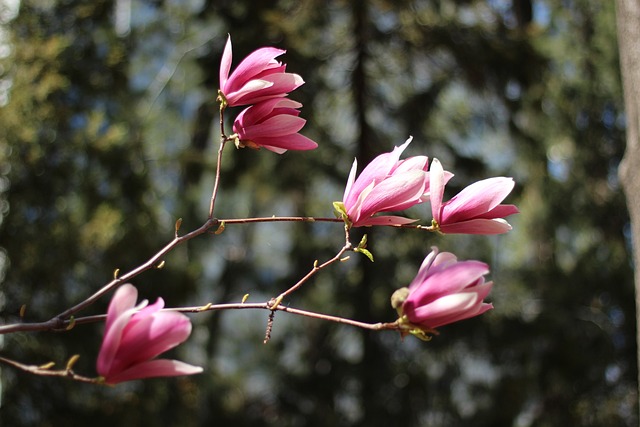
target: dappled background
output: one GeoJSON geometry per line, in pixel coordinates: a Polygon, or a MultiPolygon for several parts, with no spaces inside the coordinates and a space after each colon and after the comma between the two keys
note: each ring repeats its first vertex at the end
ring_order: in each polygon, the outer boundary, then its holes
{"type": "MultiPolygon", "coordinates": [[[[451,194],[476,180],[492,176],[513,176],[518,186],[506,202],[516,203],[523,213],[509,219],[515,230],[504,236],[440,236],[408,230],[368,229],[375,264],[360,255],[324,271],[285,302],[293,306],[371,322],[395,320],[388,296],[412,279],[431,245],[490,263],[495,286],[490,298],[496,308],[483,316],[441,328],[441,334],[427,343],[388,332],[373,332],[277,313],[271,342],[263,344],[267,312],[242,310],[193,315],[194,333],[173,355],[206,368],[202,375],[101,387],[30,375],[1,366],[0,423],[9,426],[121,425],[354,426],[637,426],[637,382],[634,299],[627,214],[616,171],[624,149],[624,128],[613,2],[533,0],[292,1],[178,0],[2,0],[0,6],[0,317],[4,323],[18,322],[20,306],[26,304],[26,321],[45,320],[79,301],[110,280],[116,267],[126,271],[140,264],[172,238],[176,219],[183,218],[182,230],[196,229],[207,217],[216,152],[218,65],[227,34],[232,36],[236,61],[258,47],[271,45],[287,49],[288,70],[300,74],[307,83],[290,97],[304,104],[305,134],[320,143],[316,151],[279,154],[226,148],[217,217],[289,215],[332,216],[332,201],[340,199],[353,157],[361,164],[414,136],[407,154],[437,157],[456,175],[449,185],[451,194]]],[[[331,258],[344,242],[340,224],[231,225],[219,236],[202,236],[170,253],[164,269],[147,272],[133,281],[145,299],[162,295],[170,306],[239,301],[248,292],[250,301],[262,302],[286,289],[309,270],[314,260],[331,258]]],[[[1,338],[0,355],[31,364],[66,361],[73,353],[82,355],[74,370],[92,376],[103,327],[92,323],[65,333],[12,334],[1,338]]],[[[409,211],[415,218],[431,219],[427,204],[409,211]]],[[[80,314],[104,313],[106,299],[80,314]]]]}

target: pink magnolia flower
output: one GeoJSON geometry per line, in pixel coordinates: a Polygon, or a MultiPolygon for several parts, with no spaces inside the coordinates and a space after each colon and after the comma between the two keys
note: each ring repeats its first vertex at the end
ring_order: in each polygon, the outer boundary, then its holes
{"type": "Polygon", "coordinates": [[[450,200],[446,202],[442,202],[446,180],[446,176],[440,163],[437,159],[433,159],[430,170],[430,199],[434,224],[441,233],[460,234],[499,234],[508,232],[513,227],[503,218],[520,212],[515,205],[500,204],[513,188],[515,184],[512,178],[499,177],[482,180],[468,186],[450,200]]]}
{"type": "Polygon", "coordinates": [[[400,225],[414,222],[415,220],[398,216],[373,216],[377,213],[387,211],[400,211],[423,202],[425,193],[429,190],[429,176],[427,172],[428,158],[424,156],[410,157],[404,160],[398,160],[401,154],[411,142],[410,137],[405,143],[390,152],[379,155],[368,164],[356,180],[357,160],[354,161],[345,190],[342,203],[335,202],[336,209],[355,227],[377,225],[400,225]]]}
{"type": "Polygon", "coordinates": [[[232,59],[232,49],[231,40],[229,35],[223,54],[219,74],[220,88],[219,92],[223,98],[223,102],[230,106],[247,105],[271,98],[283,96],[305,83],[299,75],[285,72],[286,66],[274,59],[287,51],[271,47],[260,48],[247,56],[229,76],[232,59]]]}
{"type": "Polygon", "coordinates": [[[399,289],[392,298],[392,304],[398,311],[400,315],[400,322],[409,332],[419,336],[425,333],[435,333],[434,328],[479,315],[493,308],[492,304],[484,302],[484,298],[489,294],[493,283],[484,281],[484,276],[490,272],[487,264],[477,261],[458,261],[454,254],[447,252],[438,253],[437,248],[433,247],[431,252],[424,260],[417,275],[408,287],[399,289]]]}
{"type": "Polygon", "coordinates": [[[253,148],[263,147],[274,152],[282,153],[288,150],[309,150],[317,147],[317,143],[298,133],[307,121],[299,117],[300,112],[296,109],[303,105],[286,98],[273,98],[248,107],[239,114],[234,122],[233,129],[236,134],[236,145],[242,147],[247,146],[253,148]]]}
{"type": "Polygon", "coordinates": [[[202,372],[202,368],[190,365],[180,361],[164,359],[155,359],[155,357],[185,341],[191,332],[191,324],[189,319],[181,313],[160,311],[164,306],[164,302],[160,297],[155,304],[148,306],[146,300],[136,307],[137,289],[129,284],[125,284],[116,291],[109,305],[107,315],[105,333],[97,361],[97,372],[104,378],[106,383],[113,384],[143,378],[188,375],[202,372]]]}

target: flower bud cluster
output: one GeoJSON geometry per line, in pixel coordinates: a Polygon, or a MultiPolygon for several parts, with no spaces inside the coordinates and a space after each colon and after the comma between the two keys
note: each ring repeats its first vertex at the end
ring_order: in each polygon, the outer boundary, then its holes
{"type": "Polygon", "coordinates": [[[302,104],[285,98],[291,92],[305,82],[299,75],[286,72],[286,66],[275,59],[287,51],[270,47],[260,48],[244,58],[231,74],[232,50],[231,40],[229,36],[222,57],[220,71],[220,88],[218,92],[218,99],[221,103],[221,110],[227,107],[250,105],[238,115],[233,124],[234,135],[232,137],[237,147],[263,148],[281,154],[288,150],[310,150],[317,147],[317,143],[299,133],[306,121],[298,116],[302,104]]]}
{"type": "MultiPolygon", "coordinates": [[[[445,187],[454,174],[445,171],[438,159],[433,159],[429,168],[427,156],[414,156],[400,161],[400,156],[411,142],[411,138],[403,144],[374,158],[356,178],[357,161],[354,161],[346,186],[342,202],[334,202],[335,209],[349,227],[371,226],[376,225],[403,226],[413,223],[416,219],[385,213],[404,210],[430,200],[432,217],[431,226],[424,228],[444,234],[482,234],[487,235],[507,233],[512,226],[503,218],[519,212],[514,205],[500,204],[515,186],[513,178],[499,177],[482,180],[468,186],[450,200],[443,202],[445,187]]],[[[458,262],[455,256],[449,252],[439,253],[435,247],[426,258],[416,277],[409,286],[398,290],[392,295],[391,303],[400,316],[398,321],[404,332],[426,339],[440,326],[478,315],[493,307],[483,301],[491,289],[492,282],[485,283],[483,278],[489,271],[488,265],[475,261],[458,262]]]]}
{"type": "MultiPolygon", "coordinates": [[[[355,159],[348,177],[342,201],[333,204],[344,223],[348,240],[351,227],[376,226],[381,225],[425,229],[445,234],[498,234],[508,232],[512,228],[504,218],[519,212],[515,205],[501,204],[514,187],[513,178],[499,177],[482,180],[468,186],[448,201],[443,201],[446,184],[454,175],[444,170],[437,158],[431,161],[424,155],[400,158],[412,141],[410,137],[404,144],[376,157],[356,177],[358,164],[355,159]],[[411,225],[417,220],[396,213],[430,201],[432,218],[430,226],[411,225]]],[[[317,147],[316,142],[298,133],[307,121],[299,117],[302,104],[287,98],[288,93],[305,83],[299,75],[286,72],[286,66],[275,59],[286,51],[270,47],[261,48],[248,55],[231,74],[232,48],[229,37],[221,60],[218,99],[222,112],[226,107],[247,106],[236,118],[233,125],[234,134],[225,140],[234,140],[237,147],[263,148],[280,154],[288,150],[309,150],[317,147]]],[[[185,341],[191,332],[191,322],[184,314],[162,310],[164,302],[160,297],[155,304],[147,305],[147,300],[136,307],[137,289],[126,283],[115,292],[108,309],[105,332],[97,363],[97,370],[104,382],[112,384],[135,379],[164,376],[189,375],[201,372],[202,368],[174,360],[156,359],[159,355],[185,341]]],[[[440,253],[435,246],[425,259],[413,281],[393,294],[391,302],[399,317],[395,324],[402,335],[411,334],[428,340],[438,327],[481,314],[493,307],[484,301],[493,285],[483,279],[489,272],[488,264],[477,261],[458,261],[454,254],[447,252],[440,253]]],[[[364,253],[373,261],[371,253],[366,248],[366,237],[354,251],[364,253]]]]}

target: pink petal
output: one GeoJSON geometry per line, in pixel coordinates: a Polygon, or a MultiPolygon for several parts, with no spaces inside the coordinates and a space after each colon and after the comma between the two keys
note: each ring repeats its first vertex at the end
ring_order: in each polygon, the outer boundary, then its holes
{"type": "Polygon", "coordinates": [[[392,172],[394,175],[412,170],[421,170],[427,172],[428,170],[428,156],[414,156],[403,160],[399,161],[396,168],[392,172]]]}
{"type": "Polygon", "coordinates": [[[502,204],[497,206],[485,214],[474,217],[477,219],[486,219],[503,218],[510,215],[519,213],[519,209],[514,205],[506,205],[502,204]]]}
{"type": "Polygon", "coordinates": [[[491,210],[500,204],[512,190],[515,184],[512,178],[497,177],[487,179],[471,184],[460,192],[444,205],[442,210],[443,222],[452,223],[470,219],[483,214],[491,210]]]}
{"type": "Polygon", "coordinates": [[[250,81],[242,87],[225,95],[230,105],[234,106],[258,103],[276,97],[282,97],[303,84],[304,80],[299,75],[290,73],[278,73],[265,76],[259,79],[250,81]]]}
{"type": "Polygon", "coordinates": [[[295,134],[288,135],[281,137],[264,137],[253,140],[256,144],[269,149],[273,148],[289,150],[309,150],[317,148],[318,144],[314,141],[300,134],[295,133],[295,134]]]}
{"type": "Polygon", "coordinates": [[[134,286],[130,284],[124,284],[117,289],[110,302],[108,309],[105,331],[108,331],[115,320],[119,316],[124,312],[134,307],[137,300],[138,292],[134,286]]]}
{"type": "Polygon", "coordinates": [[[412,323],[421,324],[434,328],[447,324],[462,320],[479,315],[493,308],[492,304],[484,303],[483,300],[490,291],[492,283],[490,282],[477,287],[470,291],[445,296],[431,303],[406,312],[407,316],[412,323]]]}
{"type": "MultiPolygon", "coordinates": [[[[431,188],[430,181],[430,175],[429,173],[429,177],[427,180],[427,190],[423,196],[424,201],[429,200],[430,202],[430,186],[431,188]]],[[[443,189],[450,180],[455,175],[451,173],[452,172],[444,171],[444,180],[443,189]]]]}
{"type": "Polygon", "coordinates": [[[132,308],[120,314],[112,323],[108,331],[105,331],[105,333],[96,363],[97,372],[103,376],[107,376],[112,370],[115,359],[119,349],[124,329],[127,325],[130,319],[137,310],[136,308],[132,308]]]}
{"type": "Polygon", "coordinates": [[[271,47],[265,47],[256,50],[243,59],[230,76],[230,84],[234,84],[247,82],[266,69],[277,67],[281,65],[274,59],[277,57],[285,53],[287,51],[271,47]]]}
{"type": "Polygon", "coordinates": [[[447,252],[442,252],[437,255],[433,262],[432,266],[435,268],[441,268],[446,267],[453,264],[457,262],[457,257],[453,253],[447,252]]]}
{"type": "Polygon", "coordinates": [[[362,215],[361,210],[362,206],[364,202],[375,186],[375,182],[370,182],[368,186],[363,189],[357,194],[357,198],[353,204],[349,205],[345,203],[345,207],[347,211],[347,214],[351,221],[355,223],[358,222],[365,217],[371,215],[362,215]]]}
{"type": "Polygon", "coordinates": [[[296,116],[282,114],[270,118],[261,123],[246,127],[242,130],[241,135],[242,139],[252,140],[255,142],[257,138],[266,137],[271,137],[275,138],[284,136],[294,134],[301,130],[306,122],[306,120],[296,116]]]}
{"type": "Polygon", "coordinates": [[[457,223],[440,225],[441,232],[447,234],[467,234],[490,235],[506,233],[512,229],[511,225],[503,219],[499,218],[495,219],[474,219],[457,223]]]}
{"type": "Polygon", "coordinates": [[[220,89],[224,88],[227,82],[232,60],[232,48],[231,44],[230,35],[229,35],[224,49],[220,66],[219,75],[219,79],[220,89]]]}
{"type": "Polygon", "coordinates": [[[100,375],[106,375],[112,368],[113,362],[119,348],[123,332],[130,320],[138,310],[147,304],[146,300],[142,302],[139,306],[135,307],[135,303],[137,298],[137,290],[132,284],[126,284],[118,288],[109,305],[104,336],[96,363],[97,370],[100,375]]]}
{"type": "Polygon", "coordinates": [[[302,107],[302,104],[291,100],[287,98],[272,98],[253,105],[247,108],[240,113],[236,119],[236,122],[240,121],[244,126],[259,122],[273,112],[277,108],[285,108],[296,109],[302,107]]]}
{"type": "Polygon", "coordinates": [[[134,324],[141,319],[149,316],[161,310],[164,306],[164,300],[159,297],[154,304],[146,306],[140,307],[139,311],[134,314],[131,319],[130,324],[134,324]]]}
{"type": "Polygon", "coordinates": [[[491,303],[480,303],[471,307],[467,310],[459,313],[433,320],[431,328],[436,328],[444,325],[463,320],[480,315],[494,307],[491,303]]]}
{"type": "Polygon", "coordinates": [[[473,286],[469,288],[468,289],[473,291],[477,293],[480,299],[483,300],[488,296],[493,286],[493,282],[491,281],[489,282],[483,283],[473,286]]]}
{"type": "Polygon", "coordinates": [[[425,258],[422,263],[416,276],[409,286],[409,289],[412,290],[422,285],[429,273],[430,268],[436,258],[438,254],[438,247],[433,246],[431,251],[425,258]]]}
{"type": "Polygon", "coordinates": [[[281,93],[287,93],[292,91],[296,89],[305,83],[305,82],[301,76],[295,73],[285,73],[283,72],[271,74],[261,78],[272,82],[274,90],[277,89],[281,93]]]}
{"type": "Polygon", "coordinates": [[[343,198],[343,202],[346,209],[354,203],[358,196],[358,195],[351,191],[355,178],[357,171],[357,159],[354,159],[347,182],[344,193],[343,198]]]}
{"type": "MultiPolygon", "coordinates": [[[[388,176],[396,165],[402,153],[411,142],[411,137],[405,143],[398,147],[395,147],[392,152],[384,153],[373,159],[363,170],[354,183],[351,190],[355,195],[359,195],[364,188],[368,187],[371,182],[378,183],[388,176]]],[[[347,204],[345,200],[345,205],[347,204]]]]}
{"type": "Polygon", "coordinates": [[[138,322],[125,330],[117,356],[116,356],[120,369],[151,359],[166,351],[175,347],[186,340],[190,334],[192,326],[188,318],[181,313],[169,312],[159,312],[138,322]]]}
{"type": "Polygon", "coordinates": [[[423,282],[431,275],[453,265],[458,262],[456,257],[453,253],[447,252],[439,253],[437,247],[433,246],[431,251],[425,258],[419,269],[418,273],[409,286],[409,290],[413,290],[423,285],[423,282]]]}
{"type": "Polygon", "coordinates": [[[426,173],[420,170],[415,170],[392,176],[384,180],[378,185],[374,187],[363,202],[361,209],[361,216],[370,216],[378,212],[387,211],[403,210],[422,202],[421,197],[425,189],[426,173]]]}
{"type": "Polygon", "coordinates": [[[479,299],[476,293],[472,292],[464,292],[444,296],[428,304],[419,306],[413,310],[406,311],[409,320],[413,323],[425,323],[432,327],[437,327],[433,324],[444,318],[454,318],[478,304],[479,299]]]}
{"type": "Polygon", "coordinates": [[[261,91],[260,93],[273,86],[273,82],[266,80],[251,80],[238,90],[223,92],[230,106],[245,105],[251,103],[256,102],[257,97],[255,94],[261,91]]]}
{"type": "Polygon", "coordinates": [[[398,216],[376,216],[374,217],[370,217],[359,220],[356,224],[354,221],[353,225],[354,227],[369,226],[396,226],[408,224],[418,221],[416,219],[412,219],[398,216]]]}
{"type": "Polygon", "coordinates": [[[437,328],[441,326],[464,320],[473,317],[480,315],[494,307],[491,303],[480,303],[468,309],[468,310],[442,317],[430,319],[428,323],[430,328],[437,328]]]}
{"type": "Polygon", "coordinates": [[[429,188],[432,213],[433,218],[439,223],[441,222],[441,215],[442,201],[444,194],[444,188],[445,184],[444,175],[444,171],[441,164],[436,157],[432,161],[429,176],[429,188]]]}
{"type": "Polygon", "coordinates": [[[288,151],[288,150],[283,148],[265,145],[262,145],[260,146],[270,151],[274,152],[278,154],[282,154],[288,151]]]}
{"type": "Polygon", "coordinates": [[[145,378],[190,375],[201,373],[204,369],[180,361],[164,359],[158,359],[141,363],[110,377],[106,379],[107,383],[112,384],[133,380],[145,378]]]}
{"type": "Polygon", "coordinates": [[[424,305],[444,295],[460,291],[469,285],[475,282],[484,275],[489,273],[489,268],[487,264],[477,261],[462,261],[442,268],[436,269],[436,271],[429,274],[422,284],[415,284],[415,278],[409,286],[411,292],[405,303],[416,306],[424,305]]]}

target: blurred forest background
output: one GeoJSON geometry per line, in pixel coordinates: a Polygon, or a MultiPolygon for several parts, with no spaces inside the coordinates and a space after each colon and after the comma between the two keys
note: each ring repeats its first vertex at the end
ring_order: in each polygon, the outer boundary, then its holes
{"type": "MultiPolygon", "coordinates": [[[[206,220],[215,167],[218,67],[227,33],[232,35],[235,62],[258,47],[273,45],[288,50],[282,60],[307,83],[290,97],[303,103],[302,116],[309,120],[303,133],[320,143],[316,151],[276,153],[226,148],[216,216],[332,215],[332,201],[340,199],[353,157],[362,165],[413,135],[407,154],[437,156],[455,175],[449,194],[488,176],[514,176],[518,186],[506,202],[518,204],[522,213],[509,219],[515,230],[504,236],[437,236],[408,230],[368,229],[375,264],[360,255],[324,271],[285,302],[293,306],[373,322],[395,320],[388,298],[395,289],[408,284],[431,245],[491,264],[495,309],[483,316],[441,328],[439,335],[428,344],[390,332],[372,332],[278,313],[270,343],[263,345],[267,311],[232,311],[193,315],[194,334],[173,356],[205,367],[205,374],[193,377],[139,381],[107,388],[27,374],[1,365],[0,422],[3,426],[206,426],[633,426],[638,424],[634,291],[628,215],[616,172],[624,150],[625,125],[616,38],[614,2],[587,0],[278,0],[2,0],[0,14],[0,319],[4,324],[19,321],[19,307],[27,305],[25,321],[46,320],[84,298],[110,280],[116,267],[125,272],[143,262],[173,237],[175,219],[183,218],[182,230],[194,230],[206,220]]],[[[147,272],[134,281],[144,299],[162,295],[170,306],[239,301],[248,292],[250,301],[262,302],[286,289],[308,271],[314,260],[331,258],[344,242],[340,224],[231,225],[220,236],[202,236],[169,254],[164,269],[147,272]]],[[[29,364],[64,362],[74,354],[82,355],[74,370],[92,377],[104,325],[91,323],[64,333],[9,334],[0,338],[0,355],[29,364]]],[[[108,298],[80,314],[104,313],[108,298]]],[[[428,204],[410,213],[429,222],[428,204]]]]}

